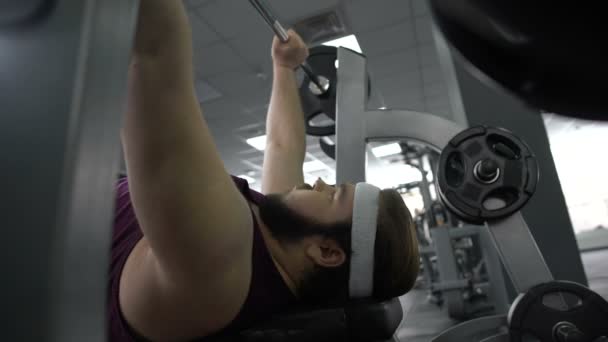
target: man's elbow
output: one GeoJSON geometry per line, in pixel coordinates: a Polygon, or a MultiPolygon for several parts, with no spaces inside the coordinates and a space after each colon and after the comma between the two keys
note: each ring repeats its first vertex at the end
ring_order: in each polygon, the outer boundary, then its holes
{"type": "Polygon", "coordinates": [[[304,148],[306,144],[306,133],[304,127],[300,127],[294,128],[289,129],[284,127],[280,127],[279,129],[269,129],[267,133],[266,143],[274,145],[278,147],[285,147],[293,149],[300,147],[304,148]]]}

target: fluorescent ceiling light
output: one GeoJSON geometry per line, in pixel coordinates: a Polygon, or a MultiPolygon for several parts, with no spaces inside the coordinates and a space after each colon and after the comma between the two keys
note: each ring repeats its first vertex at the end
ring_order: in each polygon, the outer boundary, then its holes
{"type": "Polygon", "coordinates": [[[392,164],[387,166],[370,172],[366,180],[369,183],[382,188],[391,188],[401,184],[405,184],[420,181],[422,178],[419,170],[406,164],[392,164]]]}
{"type": "Polygon", "coordinates": [[[327,177],[324,181],[328,184],[333,185],[331,184],[336,184],[336,177],[335,173],[331,172],[331,173],[327,175],[327,177]]]}
{"type": "Polygon", "coordinates": [[[372,149],[372,153],[377,157],[379,158],[388,156],[400,153],[402,152],[401,146],[397,143],[393,143],[391,144],[385,145],[378,147],[372,149]]]}
{"type": "Polygon", "coordinates": [[[312,185],[316,182],[319,177],[311,175],[312,174],[305,173],[304,175],[304,179],[306,184],[312,185]]]}
{"type": "Polygon", "coordinates": [[[314,161],[310,161],[303,164],[303,172],[307,173],[312,172],[330,169],[327,165],[322,162],[318,160],[312,160],[314,161]]]}
{"type": "Polygon", "coordinates": [[[340,47],[344,47],[350,49],[359,53],[363,53],[357,39],[355,35],[351,35],[323,43],[322,45],[329,46],[340,47]]]}
{"type": "Polygon", "coordinates": [[[248,139],[246,141],[249,145],[260,151],[265,151],[267,136],[265,135],[261,136],[260,136],[248,139]]]}
{"type": "Polygon", "coordinates": [[[249,176],[245,175],[240,175],[236,177],[241,178],[245,180],[250,184],[255,184],[257,181],[253,178],[249,176]]]}

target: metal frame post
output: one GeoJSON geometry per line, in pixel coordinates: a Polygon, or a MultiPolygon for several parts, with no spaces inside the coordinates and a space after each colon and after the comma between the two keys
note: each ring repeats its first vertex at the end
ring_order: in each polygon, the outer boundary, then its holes
{"type": "Polygon", "coordinates": [[[106,341],[106,298],[115,179],[119,168],[120,149],[119,128],[125,108],[127,73],[138,8],[138,0],[53,0],[47,12],[20,24],[0,27],[0,127],[1,187],[6,195],[1,200],[3,224],[8,233],[3,236],[4,247],[0,255],[4,272],[10,275],[10,281],[3,282],[0,291],[6,295],[2,305],[11,310],[9,321],[5,321],[2,337],[8,341],[106,341]]]}
{"type": "Polygon", "coordinates": [[[479,241],[481,245],[480,247],[490,285],[488,291],[488,295],[494,306],[494,312],[497,314],[506,314],[509,310],[510,302],[506,285],[506,281],[504,277],[503,266],[499,255],[486,227],[479,227],[479,241]]]}
{"type": "Polygon", "coordinates": [[[366,166],[366,145],[369,140],[397,140],[405,137],[427,143],[436,148],[441,149],[448,144],[449,140],[465,128],[453,122],[431,114],[398,109],[386,110],[367,110],[365,101],[366,95],[366,60],[364,56],[344,48],[339,48],[338,53],[339,62],[336,119],[336,179],[338,184],[345,182],[365,182],[366,166]]]}
{"type": "Polygon", "coordinates": [[[339,66],[338,73],[338,86],[336,104],[336,177],[337,184],[348,182],[356,183],[365,181],[366,167],[367,163],[366,156],[367,141],[365,137],[366,93],[366,61],[364,57],[350,50],[339,48],[338,53],[339,66]],[[349,167],[339,167],[342,165],[349,165],[349,167]]]}
{"type": "Polygon", "coordinates": [[[415,140],[425,142],[438,149],[443,149],[452,137],[461,132],[463,128],[447,120],[434,115],[404,110],[366,110],[366,60],[364,56],[344,48],[339,48],[338,53],[339,66],[338,73],[338,84],[336,106],[336,179],[338,184],[349,182],[356,183],[366,181],[367,153],[367,143],[371,140],[397,140],[405,137],[415,140]]]}
{"type": "Polygon", "coordinates": [[[504,219],[488,223],[488,229],[489,235],[494,244],[502,262],[514,285],[515,289],[518,293],[523,293],[536,285],[554,280],[553,276],[526,223],[521,213],[518,212],[504,219]]]}

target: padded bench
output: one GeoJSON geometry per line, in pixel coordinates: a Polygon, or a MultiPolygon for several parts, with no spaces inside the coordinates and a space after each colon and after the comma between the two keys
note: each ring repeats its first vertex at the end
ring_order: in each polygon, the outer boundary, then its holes
{"type": "Polygon", "coordinates": [[[390,340],[402,321],[403,313],[400,300],[396,298],[389,301],[379,303],[368,300],[360,300],[350,303],[344,307],[311,311],[300,311],[278,316],[256,327],[244,331],[230,341],[249,342],[339,342],[343,341],[366,342],[378,342],[390,340]]]}

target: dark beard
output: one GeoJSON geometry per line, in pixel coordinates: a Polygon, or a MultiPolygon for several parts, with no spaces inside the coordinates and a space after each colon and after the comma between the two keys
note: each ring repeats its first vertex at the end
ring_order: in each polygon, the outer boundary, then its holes
{"type": "Polygon", "coordinates": [[[259,210],[261,219],[266,225],[271,233],[279,242],[287,244],[298,242],[305,237],[309,237],[316,234],[324,234],[328,227],[317,223],[312,220],[297,213],[284,203],[284,195],[275,194],[266,196],[265,200],[259,204],[259,210]]]}
{"type": "Polygon", "coordinates": [[[336,240],[347,256],[346,261],[340,267],[328,268],[317,265],[304,276],[298,287],[298,293],[303,304],[313,307],[325,307],[343,304],[348,298],[348,281],[350,261],[350,223],[320,224],[295,212],[285,204],[283,195],[268,195],[259,206],[260,216],[274,238],[285,248],[298,242],[304,238],[319,235],[336,240]]]}

